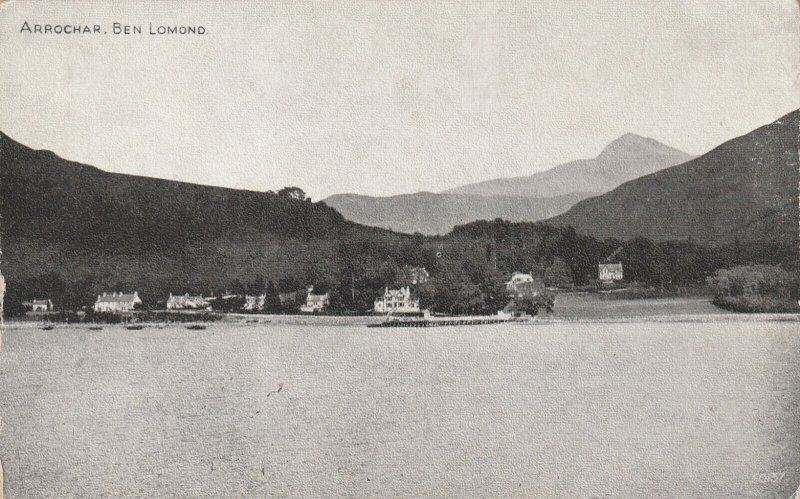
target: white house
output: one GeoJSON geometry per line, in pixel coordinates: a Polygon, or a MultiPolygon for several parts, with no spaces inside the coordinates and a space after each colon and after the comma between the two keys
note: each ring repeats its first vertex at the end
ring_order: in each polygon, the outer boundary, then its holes
{"type": "Polygon", "coordinates": [[[507,291],[516,291],[518,286],[527,283],[533,283],[534,279],[532,275],[528,273],[514,272],[510,280],[506,283],[506,287],[507,291]]]}
{"type": "Polygon", "coordinates": [[[406,286],[399,289],[392,289],[386,288],[383,296],[375,300],[374,305],[374,311],[377,313],[420,313],[419,300],[411,297],[411,292],[410,287],[406,286]]]}
{"type": "Polygon", "coordinates": [[[313,294],[314,286],[307,286],[306,304],[300,307],[300,312],[311,313],[323,311],[330,303],[330,298],[329,293],[321,294],[313,294]]]}
{"type": "Polygon", "coordinates": [[[52,311],[54,308],[52,301],[49,299],[43,299],[41,300],[35,299],[31,301],[26,301],[22,303],[23,307],[33,312],[43,312],[52,311]]]}
{"type": "Polygon", "coordinates": [[[609,282],[618,281],[623,279],[623,267],[621,263],[600,263],[598,266],[598,274],[599,280],[605,282],[609,282]]]}
{"type": "Polygon", "coordinates": [[[94,305],[94,312],[103,312],[120,313],[133,311],[136,306],[143,303],[135,290],[132,294],[125,294],[121,292],[117,293],[103,293],[103,295],[98,295],[97,299],[94,305]]]}
{"type": "Polygon", "coordinates": [[[263,310],[266,300],[266,294],[262,294],[257,296],[245,295],[245,302],[242,309],[246,311],[258,311],[263,310]]]}
{"type": "Polygon", "coordinates": [[[180,295],[174,295],[170,294],[165,306],[168,310],[189,309],[206,309],[210,308],[210,302],[205,299],[201,296],[192,296],[188,294],[180,295]]]}

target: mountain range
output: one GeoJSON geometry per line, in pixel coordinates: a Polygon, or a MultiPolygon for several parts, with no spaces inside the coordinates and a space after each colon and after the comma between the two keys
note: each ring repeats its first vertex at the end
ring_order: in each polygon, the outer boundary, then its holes
{"type": "MultiPolygon", "coordinates": [[[[62,159],[52,152],[31,149],[0,133],[0,239],[3,275],[10,283],[53,273],[82,292],[135,289],[154,297],[189,289],[218,289],[234,280],[249,281],[259,274],[277,280],[288,276],[300,282],[338,282],[357,271],[374,286],[384,286],[379,270],[384,262],[431,266],[426,260],[444,240],[460,239],[455,231],[447,238],[419,237],[354,223],[324,202],[313,203],[293,194],[238,190],[106,172],[95,167],[62,159]]],[[[547,217],[548,203],[561,203],[554,209],[567,211],[538,224],[542,230],[550,225],[575,228],[577,232],[600,239],[646,237],[655,240],[687,240],[714,245],[730,243],[777,243],[786,248],[796,248],[798,228],[798,136],[800,113],[796,110],[778,120],[725,143],[699,157],[629,181],[603,194],[578,201],[583,191],[550,198],[423,193],[380,200],[395,213],[385,218],[391,228],[411,231],[414,222],[428,222],[431,230],[439,232],[469,216],[469,209],[475,209],[479,218],[493,218],[488,210],[500,207],[516,217],[536,211],[536,216],[547,217]],[[426,208],[416,214],[408,209],[409,199],[426,199],[426,208]]],[[[485,255],[485,242],[461,241],[462,251],[485,255]]],[[[351,203],[363,211],[376,199],[358,196],[351,203]]],[[[600,154],[608,157],[615,146],[600,154]]]]}
{"type": "Polygon", "coordinates": [[[796,245],[798,230],[798,187],[800,180],[798,157],[800,125],[800,112],[795,110],[772,123],[724,143],[698,158],[627,182],[605,194],[581,201],[565,213],[546,221],[559,226],[572,226],[582,233],[600,238],[612,237],[624,240],[640,236],[656,240],[692,239],[699,243],[720,244],[737,240],[750,242],[773,241],[796,245]]]}
{"type": "Polygon", "coordinates": [[[566,211],[579,201],[593,195],[593,193],[572,193],[550,198],[536,198],[516,196],[488,196],[422,192],[386,197],[376,197],[350,194],[334,195],[323,200],[326,204],[334,208],[346,218],[364,224],[406,233],[420,233],[428,235],[445,235],[456,226],[465,224],[476,220],[501,218],[511,221],[536,221],[555,216],[566,211]]]}
{"type": "Polygon", "coordinates": [[[632,134],[626,134],[608,145],[596,158],[573,161],[530,176],[493,180],[464,186],[438,193],[426,192],[386,197],[375,197],[352,194],[341,194],[328,197],[323,201],[344,215],[348,219],[364,224],[410,233],[417,232],[428,235],[445,234],[455,226],[475,220],[502,218],[514,222],[543,220],[563,213],[580,200],[606,192],[631,179],[690,160],[692,156],[651,139],[632,134]]]}
{"type": "Polygon", "coordinates": [[[605,147],[597,157],[590,159],[581,159],[561,164],[545,171],[526,176],[498,179],[475,183],[447,190],[446,193],[469,194],[487,196],[519,196],[545,198],[580,192],[593,193],[604,193],[627,181],[691,160],[693,156],[663,144],[651,138],[628,133],[613,141],[605,147]]]}

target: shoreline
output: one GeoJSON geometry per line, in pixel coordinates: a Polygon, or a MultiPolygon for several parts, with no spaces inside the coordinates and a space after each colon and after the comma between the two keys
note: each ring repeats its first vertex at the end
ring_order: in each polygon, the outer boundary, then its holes
{"type": "MultiPolygon", "coordinates": [[[[559,324],[604,324],[637,322],[660,323],[725,323],[748,322],[800,322],[800,313],[792,312],[733,312],[713,305],[709,298],[688,298],[684,297],[618,300],[604,300],[591,295],[577,293],[560,295],[562,306],[556,301],[556,313],[532,317],[522,320],[507,321],[517,326],[559,324]]],[[[358,327],[375,326],[387,321],[388,316],[376,314],[362,315],[245,313],[237,312],[215,312],[212,320],[203,312],[191,311],[143,311],[139,318],[144,320],[130,323],[76,322],[47,321],[45,316],[29,316],[23,319],[13,318],[4,321],[3,327],[11,329],[52,327],[57,328],[124,328],[128,325],[134,324],[146,328],[185,327],[203,325],[206,329],[216,324],[241,327],[264,326],[325,326],[358,327]],[[164,312],[163,318],[158,316],[164,312]]],[[[429,318],[435,321],[462,320],[484,320],[497,316],[491,315],[460,315],[451,316],[437,315],[429,318]]],[[[401,321],[407,318],[397,316],[401,321]]]]}
{"type": "MultiPolygon", "coordinates": [[[[528,320],[511,320],[501,322],[517,326],[539,326],[563,324],[594,324],[643,323],[704,323],[773,322],[800,322],[800,313],[726,313],[716,314],[670,314],[597,317],[535,317],[528,320]]],[[[381,324],[386,318],[373,316],[344,317],[336,316],[269,315],[248,315],[243,318],[237,317],[235,321],[225,317],[219,321],[203,322],[144,322],[132,323],[145,329],[152,328],[187,328],[194,325],[202,325],[208,328],[218,325],[241,327],[272,326],[337,326],[342,327],[353,326],[364,327],[381,324]]],[[[118,323],[65,323],[27,320],[21,321],[11,319],[2,321],[2,329],[16,330],[21,329],[43,329],[49,326],[55,329],[124,328],[130,324],[118,323]]],[[[463,319],[474,318],[478,316],[454,316],[441,318],[463,319]]],[[[479,316],[485,318],[492,316],[479,316]]]]}

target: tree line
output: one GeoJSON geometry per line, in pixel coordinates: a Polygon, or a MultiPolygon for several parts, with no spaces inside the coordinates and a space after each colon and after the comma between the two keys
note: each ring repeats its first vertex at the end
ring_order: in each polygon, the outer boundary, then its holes
{"type": "MultiPolygon", "coordinates": [[[[330,292],[332,312],[362,312],[372,309],[374,300],[383,294],[384,289],[410,284],[408,268],[423,267],[431,274],[427,281],[413,286],[422,306],[443,313],[491,313],[506,306],[509,301],[504,285],[513,271],[529,272],[546,285],[562,289],[587,288],[597,285],[598,263],[611,259],[623,263],[625,280],[658,289],[662,292],[682,287],[707,286],[706,280],[719,270],[754,264],[778,266],[795,276],[797,271],[796,249],[771,242],[757,243],[734,242],[723,246],[701,245],[691,240],[658,242],[643,238],[622,241],[613,239],[600,240],[577,233],[572,227],[560,228],[541,223],[513,223],[498,219],[493,221],[479,221],[457,227],[447,236],[398,235],[370,229],[342,233],[342,237],[330,241],[334,255],[328,265],[298,268],[283,276],[255,275],[251,281],[212,282],[202,276],[183,282],[160,281],[139,292],[148,307],[154,307],[169,294],[265,294],[268,311],[290,311],[300,305],[305,287],[313,284],[316,293],[330,292]]],[[[24,300],[49,297],[59,308],[77,309],[91,305],[97,295],[105,291],[124,291],[125,283],[114,282],[112,275],[90,275],[69,282],[56,272],[49,272],[32,278],[9,281],[4,303],[7,316],[18,313],[24,300]]],[[[303,192],[287,191],[279,194],[297,201],[305,200],[303,192]]]]}

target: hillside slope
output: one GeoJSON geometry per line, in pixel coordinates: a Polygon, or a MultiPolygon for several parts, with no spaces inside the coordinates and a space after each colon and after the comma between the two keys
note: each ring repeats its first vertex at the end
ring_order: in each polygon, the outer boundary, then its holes
{"type": "Polygon", "coordinates": [[[799,112],[795,111],[774,122],[725,143],[692,161],[628,182],[604,195],[584,200],[562,215],[548,221],[561,226],[571,225],[580,232],[600,238],[612,237],[626,240],[641,235],[656,240],[684,239],[691,238],[698,242],[718,244],[734,241],[780,241],[790,244],[796,244],[798,228],[798,151],[799,112]]]}
{"type": "Polygon", "coordinates": [[[502,196],[486,196],[422,192],[418,193],[386,197],[376,197],[351,194],[335,195],[325,199],[325,203],[334,208],[346,218],[359,223],[407,233],[417,232],[428,235],[443,235],[452,230],[455,226],[482,219],[491,220],[499,217],[511,221],[537,221],[563,213],[579,201],[593,195],[592,193],[576,193],[550,198],[537,198],[502,196]]]}
{"type": "Polygon", "coordinates": [[[160,294],[187,289],[208,289],[226,285],[235,279],[250,283],[257,274],[274,280],[288,275],[312,278],[319,275],[329,277],[336,272],[339,242],[366,239],[379,246],[381,242],[396,244],[403,236],[346,221],[338,212],[322,204],[271,193],[237,190],[105,172],[94,167],[65,160],[50,152],[33,150],[0,133],[0,243],[3,251],[2,270],[7,282],[54,272],[69,282],[84,280],[89,293],[114,289],[131,289],[160,294]]]}
{"type": "Polygon", "coordinates": [[[488,196],[500,195],[505,196],[551,197],[584,192],[606,192],[627,181],[691,160],[693,156],[663,144],[653,139],[631,134],[626,134],[607,145],[596,158],[573,161],[556,166],[546,171],[528,176],[491,180],[467,185],[444,191],[448,193],[468,194],[488,196]]]}

